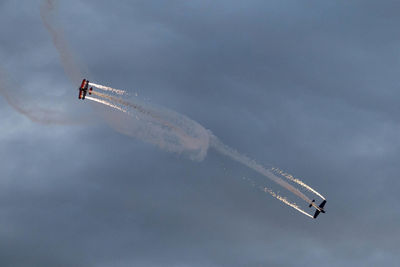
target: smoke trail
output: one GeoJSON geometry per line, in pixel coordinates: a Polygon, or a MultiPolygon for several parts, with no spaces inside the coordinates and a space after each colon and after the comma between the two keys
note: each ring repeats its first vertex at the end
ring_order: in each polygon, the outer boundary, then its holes
{"type": "Polygon", "coordinates": [[[115,102],[127,107],[131,107],[134,110],[139,112],[144,115],[148,116],[155,120],[160,124],[172,130],[181,138],[186,138],[186,134],[185,133],[181,128],[176,126],[172,123],[166,120],[156,113],[156,111],[151,111],[147,108],[145,108],[140,105],[136,104],[132,102],[129,102],[119,98],[113,97],[113,96],[102,93],[96,92],[97,91],[92,91],[92,95],[93,94],[97,96],[105,98],[113,102],[115,102]]]}
{"type": "Polygon", "coordinates": [[[103,99],[107,100],[110,104],[123,106],[128,116],[122,116],[115,114],[104,113],[103,116],[112,127],[121,133],[135,137],[147,142],[152,143],[167,151],[181,153],[194,160],[201,161],[206,155],[209,145],[209,135],[207,130],[199,124],[183,115],[177,113],[160,107],[156,108],[145,103],[140,103],[140,101],[136,100],[139,104],[94,91],[92,91],[92,94],[103,99]],[[132,122],[132,116],[135,116],[136,120],[132,122]]]}
{"type": "Polygon", "coordinates": [[[66,113],[59,110],[52,109],[48,108],[43,108],[36,105],[29,105],[29,100],[26,94],[15,84],[11,82],[7,76],[5,71],[0,67],[0,94],[7,102],[11,107],[19,113],[25,116],[33,122],[47,125],[51,124],[68,125],[78,124],[83,122],[82,118],[77,119],[73,118],[66,113]],[[15,96],[18,92],[21,96],[15,96]]]}
{"type": "Polygon", "coordinates": [[[247,178],[243,177],[243,180],[245,180],[251,184],[251,186],[256,187],[262,191],[268,193],[274,197],[275,198],[287,205],[293,208],[307,216],[313,218],[313,216],[303,210],[295,203],[291,202],[285,198],[276,193],[271,190],[273,189],[268,188],[265,186],[257,186],[255,181],[249,178],[247,178]]]}
{"type": "Polygon", "coordinates": [[[112,104],[104,100],[99,99],[88,96],[87,96],[84,98],[98,103],[103,104],[110,107],[125,113],[126,113],[128,112],[124,109],[118,106],[112,104]]]}
{"type": "Polygon", "coordinates": [[[152,111],[148,108],[146,108],[142,106],[131,102],[125,101],[119,98],[114,97],[106,94],[95,92],[97,91],[92,91],[92,94],[105,98],[113,102],[114,102],[118,103],[127,107],[131,107],[134,110],[139,112],[144,115],[148,116],[153,119],[158,123],[173,131],[174,133],[182,139],[187,139],[188,137],[184,130],[180,126],[176,126],[174,123],[167,120],[160,115],[158,115],[156,111],[152,111]]]}
{"type": "MultiPolygon", "coordinates": [[[[312,201],[300,191],[292,185],[283,180],[274,174],[272,171],[276,171],[275,169],[269,170],[248,157],[241,154],[235,150],[224,144],[215,136],[209,131],[208,131],[201,126],[197,124],[203,132],[207,132],[210,144],[216,151],[231,158],[232,159],[244,165],[270,179],[299,197],[308,203],[312,201]]],[[[178,139],[182,139],[186,136],[181,126],[176,125],[175,121],[179,121],[179,119],[174,119],[174,117],[185,117],[182,115],[172,112],[170,117],[161,116],[171,111],[162,110],[147,106],[147,107],[105,94],[93,91],[92,93],[100,97],[107,99],[112,102],[119,104],[126,107],[130,107],[135,111],[144,116],[143,119],[148,122],[153,122],[154,120],[159,124],[166,127],[158,130],[165,132],[168,128],[178,139]]],[[[309,216],[311,216],[302,210],[295,204],[276,194],[271,194],[276,198],[290,206],[309,216]]],[[[304,186],[304,183],[300,184],[296,178],[297,184],[304,186]]],[[[205,151],[208,149],[208,142],[206,147],[204,147],[205,151]]],[[[185,126],[190,129],[190,124],[185,126]]]]}
{"type": "Polygon", "coordinates": [[[58,52],[65,72],[69,78],[72,84],[78,84],[81,79],[83,71],[81,70],[82,64],[78,64],[78,62],[71,51],[64,37],[63,32],[61,28],[56,27],[52,17],[56,15],[55,0],[44,0],[41,5],[40,12],[41,17],[44,24],[46,28],[50,34],[53,42],[58,52]]]}
{"type": "MultiPolygon", "coordinates": [[[[134,103],[129,102],[119,98],[113,97],[115,96],[108,95],[104,93],[100,93],[95,91],[92,91],[92,94],[97,96],[102,97],[111,101],[114,102],[118,103],[127,107],[130,107],[139,112],[145,115],[147,115],[160,120],[159,116],[156,115],[151,113],[150,111],[146,109],[141,106],[134,103]]],[[[173,126],[170,126],[165,122],[167,126],[171,127],[173,126]]]]}
{"type": "Polygon", "coordinates": [[[287,205],[293,208],[307,216],[313,218],[313,216],[303,210],[294,203],[293,203],[289,201],[285,198],[277,194],[270,189],[266,187],[264,187],[263,191],[270,194],[275,198],[281,201],[287,205]]]}
{"type": "Polygon", "coordinates": [[[278,177],[258,163],[244,155],[241,154],[235,150],[224,144],[214,135],[210,134],[210,139],[211,143],[210,143],[213,148],[222,154],[227,156],[236,161],[250,168],[268,178],[290,191],[304,200],[308,203],[312,201],[295,187],[278,177]]]}
{"type": "Polygon", "coordinates": [[[105,91],[107,91],[115,93],[119,95],[126,95],[127,93],[126,91],[118,89],[116,89],[109,87],[97,84],[90,82],[89,81],[89,85],[105,91]]]}
{"type": "Polygon", "coordinates": [[[272,170],[277,173],[290,180],[298,184],[306,189],[311,192],[323,199],[325,200],[325,198],[318,192],[300,180],[293,177],[294,176],[283,171],[278,168],[274,168],[273,166],[272,170]]]}
{"type": "MultiPolygon", "coordinates": [[[[110,100],[110,101],[118,103],[127,107],[131,107],[135,110],[156,120],[161,124],[170,129],[176,131],[176,134],[182,137],[184,134],[182,130],[177,127],[176,127],[167,121],[165,121],[160,117],[155,114],[152,113],[139,105],[125,101],[121,99],[102,93],[97,92],[92,90],[92,94],[110,100]]],[[[127,112],[130,114],[132,113],[127,112]]]]}

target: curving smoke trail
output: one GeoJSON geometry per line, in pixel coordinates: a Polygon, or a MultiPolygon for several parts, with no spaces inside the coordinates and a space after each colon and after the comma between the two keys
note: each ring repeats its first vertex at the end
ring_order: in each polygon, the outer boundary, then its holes
{"type": "Polygon", "coordinates": [[[62,29],[56,26],[54,18],[57,15],[56,10],[56,4],[54,0],[44,0],[41,5],[40,10],[40,14],[44,25],[48,31],[56,48],[58,52],[65,72],[72,83],[73,84],[78,84],[81,79],[83,72],[81,68],[84,64],[78,64],[77,60],[65,39],[62,29]]]}
{"type": "Polygon", "coordinates": [[[253,160],[224,144],[215,136],[211,134],[210,136],[211,142],[211,146],[217,151],[244,165],[266,177],[285,188],[290,191],[294,194],[301,198],[308,203],[312,201],[300,191],[277,176],[263,166],[259,164],[253,160]]]}
{"type": "Polygon", "coordinates": [[[311,218],[313,218],[314,217],[310,214],[301,209],[296,203],[292,202],[291,202],[286,198],[281,196],[273,191],[269,188],[268,187],[259,185],[257,187],[257,183],[253,180],[249,178],[243,177],[243,181],[244,180],[250,183],[250,185],[257,188],[266,193],[268,193],[273,197],[277,199],[287,205],[293,208],[307,216],[311,218]]]}
{"type": "Polygon", "coordinates": [[[325,198],[318,192],[314,189],[312,188],[308,185],[303,182],[299,179],[295,178],[294,176],[283,171],[278,168],[274,168],[270,169],[277,173],[291,181],[295,183],[296,183],[304,188],[309,191],[320,197],[321,199],[325,200],[325,198]]]}
{"type": "Polygon", "coordinates": [[[303,210],[298,206],[294,203],[291,202],[284,197],[283,197],[278,194],[274,192],[270,189],[266,187],[265,186],[262,190],[267,193],[268,193],[275,198],[279,200],[285,204],[295,209],[305,215],[311,218],[313,218],[313,216],[303,210]]]}

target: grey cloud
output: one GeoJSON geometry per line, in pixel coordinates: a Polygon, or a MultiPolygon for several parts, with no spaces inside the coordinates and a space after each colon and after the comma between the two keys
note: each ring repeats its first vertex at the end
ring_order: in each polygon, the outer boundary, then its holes
{"type": "MultiPolygon", "coordinates": [[[[203,163],[193,162],[180,155],[170,153],[115,132],[104,123],[61,127],[37,125],[16,113],[1,100],[0,155],[3,164],[0,170],[0,236],[3,241],[0,247],[0,266],[338,266],[395,265],[399,260],[396,249],[399,241],[398,213],[394,204],[398,202],[399,151],[397,49],[398,5],[396,1],[309,2],[287,1],[178,1],[85,1],[60,2],[58,22],[77,57],[87,64],[91,80],[135,92],[148,101],[173,109],[190,117],[212,131],[226,143],[262,163],[271,163],[299,177],[328,197],[327,212],[316,221],[311,221],[247,184],[241,177],[249,177],[261,184],[271,185],[269,181],[210,150],[203,163]]],[[[34,100],[43,106],[61,105],[63,111],[72,106],[71,117],[89,113],[88,103],[75,103],[77,85],[71,85],[64,74],[56,51],[40,20],[39,1],[24,1],[18,5],[12,1],[2,1],[0,7],[1,51],[2,65],[23,93],[44,96],[34,100]]]]}

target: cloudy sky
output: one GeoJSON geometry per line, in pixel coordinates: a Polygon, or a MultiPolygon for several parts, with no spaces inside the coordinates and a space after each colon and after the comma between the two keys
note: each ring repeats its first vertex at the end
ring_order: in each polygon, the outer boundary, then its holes
{"type": "MultiPolygon", "coordinates": [[[[0,266],[150,266],[395,266],[399,263],[398,245],[400,241],[399,220],[400,126],[399,91],[400,49],[400,3],[396,1],[242,1],[210,0],[60,1],[54,21],[63,32],[73,54],[90,80],[137,93],[142,99],[184,114],[209,129],[228,145],[263,164],[270,163],[295,175],[327,197],[327,213],[313,221],[245,182],[243,176],[272,187],[269,180],[210,149],[202,162],[192,161],[185,156],[164,151],[155,146],[116,132],[96,114],[96,107],[77,100],[77,84],[71,83],[64,71],[57,51],[40,17],[40,0],[0,0],[0,70],[2,76],[0,106],[0,266]],[[27,112],[39,112],[45,118],[55,108],[65,117],[77,119],[78,123],[38,124],[19,112],[6,101],[5,92],[27,112]],[[82,122],[79,117],[91,118],[82,122]]],[[[307,209],[306,204],[281,188],[281,192],[307,209]]]]}

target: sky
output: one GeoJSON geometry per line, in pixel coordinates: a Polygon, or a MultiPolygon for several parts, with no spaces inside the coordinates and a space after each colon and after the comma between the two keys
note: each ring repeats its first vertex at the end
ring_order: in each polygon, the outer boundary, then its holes
{"type": "MultiPolygon", "coordinates": [[[[77,99],[78,82],[71,82],[63,69],[59,54],[40,16],[41,0],[22,1],[1,0],[0,5],[0,90],[0,240],[0,266],[117,266],[178,266],[396,266],[400,260],[398,250],[400,240],[398,204],[400,140],[399,78],[400,61],[399,2],[395,1],[245,1],[208,0],[62,1],[57,2],[58,15],[52,19],[63,35],[80,67],[89,80],[125,90],[149,103],[164,107],[185,115],[211,131],[225,143],[260,163],[274,165],[300,178],[325,196],[327,213],[312,220],[254,187],[244,177],[263,185],[274,186],[272,181],[210,149],[202,162],[194,161],[183,155],[162,150],[158,147],[115,131],[101,116],[107,109],[77,99]],[[22,110],[18,111],[5,96],[5,91],[22,110]]],[[[306,203],[279,187],[282,194],[311,212],[306,203]]]]}

